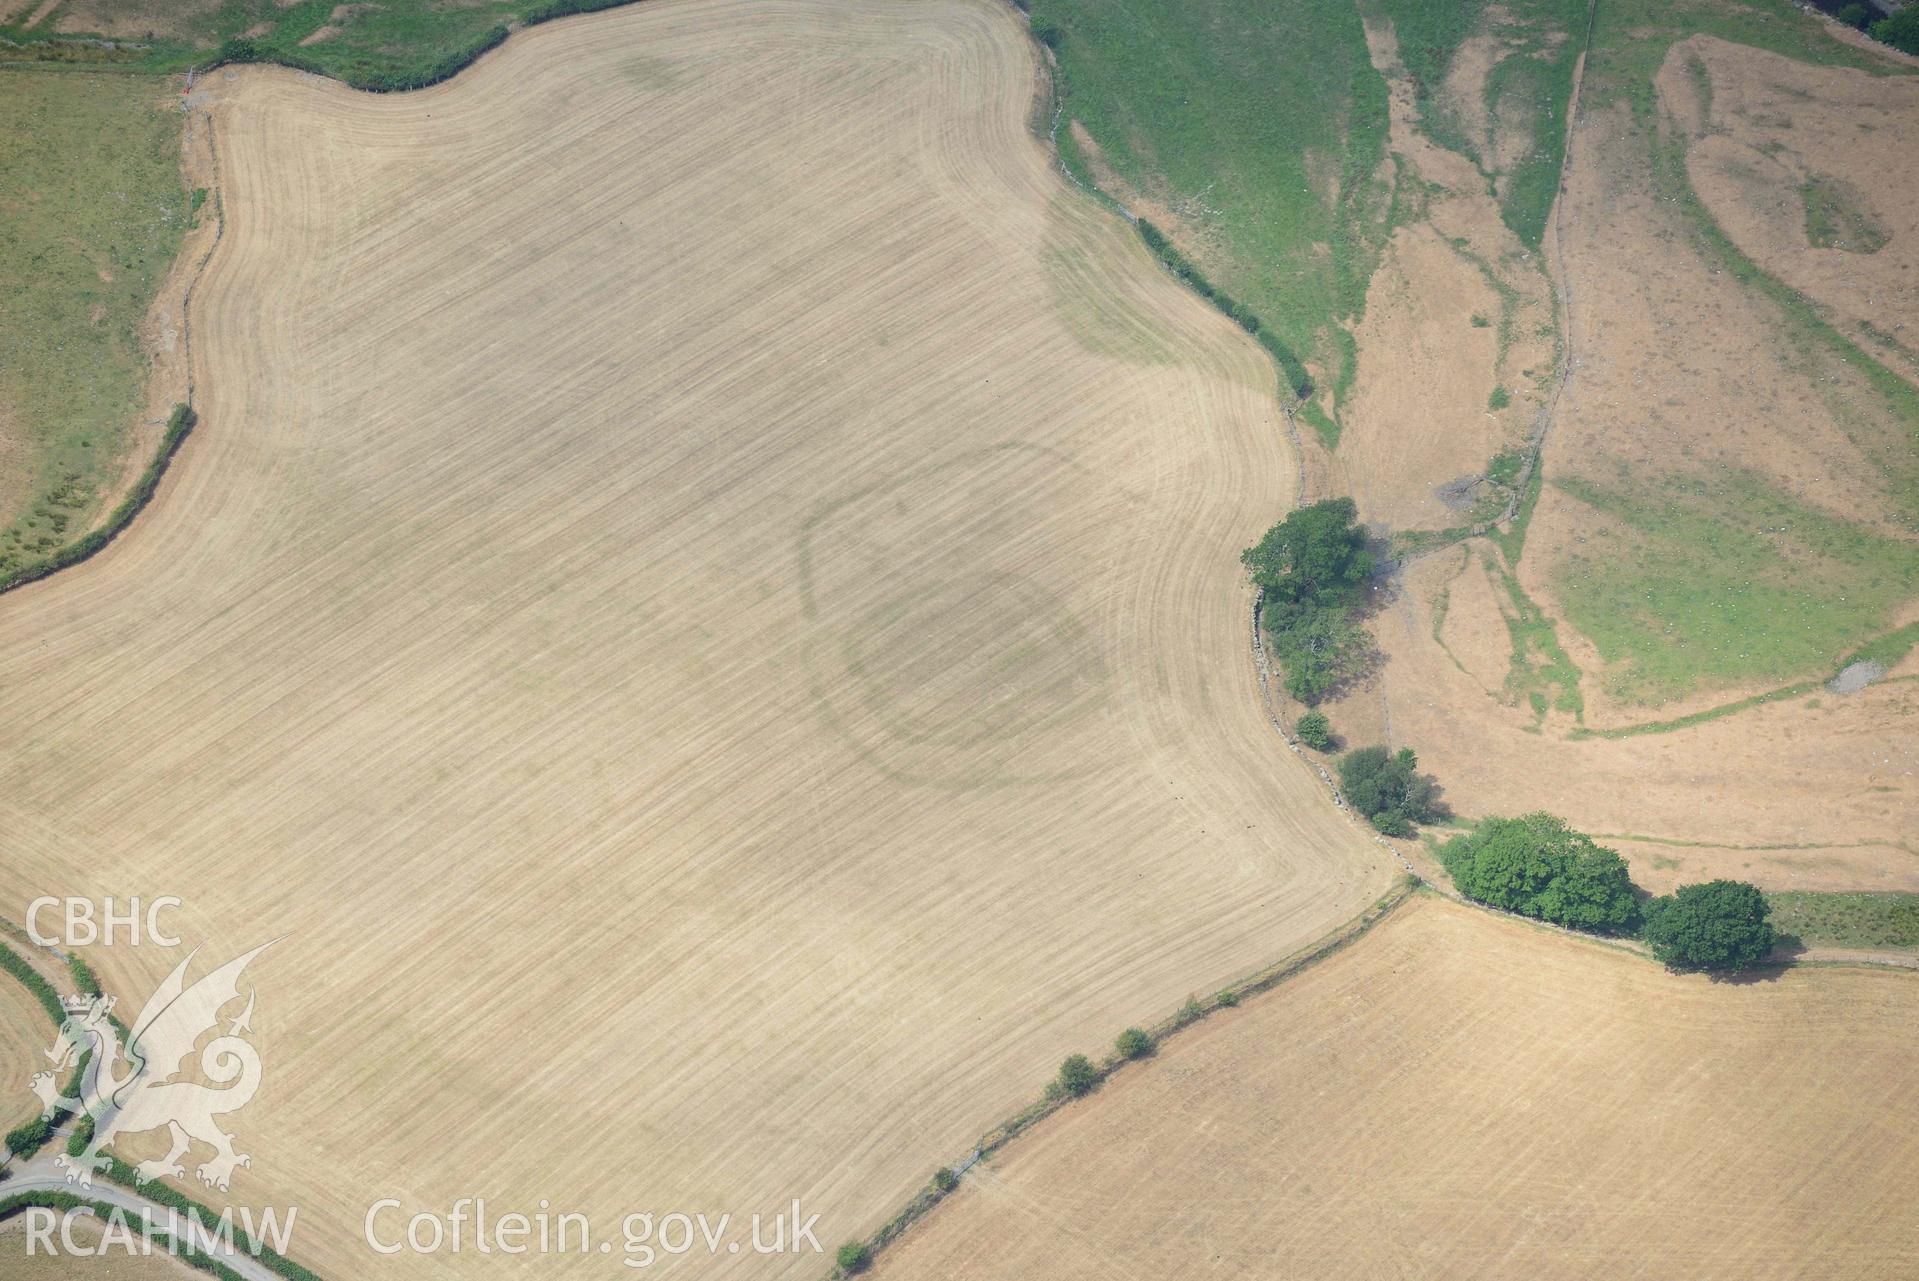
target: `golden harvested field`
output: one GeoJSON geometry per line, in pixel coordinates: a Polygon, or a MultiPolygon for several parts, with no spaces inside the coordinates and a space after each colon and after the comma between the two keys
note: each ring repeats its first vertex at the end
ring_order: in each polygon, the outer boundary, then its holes
{"type": "MultiPolygon", "coordinates": [[[[434,1212],[482,1192],[497,1212],[550,1200],[608,1222],[633,1209],[754,1212],[802,1198],[828,1244],[872,1230],[932,1170],[1035,1091],[1062,1058],[1292,949],[1370,903],[1389,881],[1383,854],[1337,812],[1258,709],[1238,551],[1289,505],[1295,468],[1262,353],[1151,263],[1131,232],[1070,189],[1030,130],[1036,61],[1014,13],[987,1],[669,0],[529,30],[442,87],[378,97],[280,69],[207,76],[227,229],[192,304],[201,422],[135,530],[95,560],[0,601],[0,902],[68,892],[185,898],[170,920],[212,960],[288,934],[254,966],[265,1084],[234,1126],[254,1160],[231,1189],[245,1203],[301,1206],[294,1256],[330,1277],[458,1275],[455,1256],[372,1258],[359,1227],[375,1197],[434,1212]]],[[[177,958],[169,948],[93,949],[106,986],[137,1000],[177,958]]],[[[698,1262],[713,1275],[817,1274],[810,1256],[698,1262]]],[[[521,1263],[546,1275],[606,1267],[577,1258],[521,1263]]]]}
{"type": "Polygon", "coordinates": [[[1612,1277],[1883,1278],[1910,1276],[1918,1218],[1905,1177],[1919,1157],[1919,1074],[1908,1031],[1919,1014],[1919,981],[1908,973],[1817,969],[1731,986],[1669,975],[1636,956],[1420,895],[1351,947],[1239,1010],[1218,1014],[968,1174],[959,1191],[880,1261],[879,1278],[1337,1277],[1612,1277]]]}
{"type": "MultiPolygon", "coordinates": [[[[210,1274],[163,1254],[128,1256],[117,1240],[100,1256],[49,1255],[37,1248],[30,1257],[22,1219],[16,1218],[0,1226],[0,1275],[11,1281],[69,1281],[75,1277],[85,1281],[204,1281],[210,1274]]],[[[75,1223],[71,1234],[76,1244],[89,1251],[101,1248],[102,1230],[84,1221],[75,1223]]]]}
{"type": "Polygon", "coordinates": [[[40,1101],[26,1089],[29,1078],[49,1065],[42,1052],[54,1043],[54,1026],[45,1009],[15,978],[0,973],[0,1087],[5,1093],[0,1099],[0,1134],[35,1118],[40,1110],[40,1101]]]}

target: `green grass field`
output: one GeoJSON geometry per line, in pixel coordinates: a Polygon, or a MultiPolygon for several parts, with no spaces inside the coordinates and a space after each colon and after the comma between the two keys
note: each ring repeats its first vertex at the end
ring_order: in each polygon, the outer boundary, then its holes
{"type": "Polygon", "coordinates": [[[1891,612],[1919,589],[1919,541],[1892,540],[1797,501],[1754,474],[1730,470],[1696,479],[1622,475],[1607,484],[1566,476],[1558,485],[1612,519],[1613,533],[1594,532],[1591,552],[1566,563],[1559,588],[1565,615],[1616,668],[1612,678],[1616,697],[1651,706],[1702,685],[1785,681],[1830,668],[1837,657],[1887,630],[1891,612]]]}
{"type": "Polygon", "coordinates": [[[339,5],[336,0],[230,0],[199,13],[183,12],[161,0],[122,0],[117,11],[134,19],[151,12],[161,33],[150,41],[115,41],[121,48],[100,48],[76,37],[52,37],[48,20],[31,29],[0,22],[0,39],[17,44],[6,56],[116,64],[128,70],[157,73],[177,71],[202,62],[223,49],[238,61],[268,60],[306,68],[364,88],[399,89],[446,78],[503,36],[508,25],[538,21],[565,13],[610,7],[633,0],[389,0],[376,4],[339,5]]]}
{"type": "MultiPolygon", "coordinates": [[[[1198,0],[1176,5],[1150,0],[1032,0],[1034,30],[1052,45],[1059,61],[1058,86],[1066,120],[1082,124],[1106,165],[1128,187],[1174,212],[1165,229],[1210,281],[1258,319],[1265,334],[1316,369],[1335,406],[1353,373],[1353,339],[1338,323],[1356,316],[1392,220],[1391,184],[1378,179],[1386,132],[1386,87],[1369,62],[1359,13],[1350,0],[1198,0]]],[[[1091,182],[1098,167],[1063,126],[1059,138],[1062,154],[1083,180],[1091,182]]]]}
{"type": "MultiPolygon", "coordinates": [[[[1703,688],[1824,679],[1843,655],[1886,631],[1896,608],[1919,590],[1919,540],[1885,537],[1797,500],[1748,472],[1564,478],[1562,488],[1612,518],[1614,534],[1562,568],[1557,586],[1566,616],[1613,665],[1612,693],[1650,707],[1703,688]]],[[[1653,0],[1616,0],[1600,6],[1584,93],[1585,110],[1626,105],[1643,128],[1645,173],[1678,214],[1697,253],[1771,303],[1778,338],[1805,366],[1809,380],[1824,388],[1829,376],[1865,376],[1873,395],[1830,401],[1843,426],[1884,471],[1880,478],[1898,511],[1919,511],[1910,443],[1919,424],[1919,394],[1826,322],[1816,307],[1740,253],[1690,189],[1676,146],[1660,129],[1653,80],[1671,42],[1702,31],[1809,62],[1848,65],[1886,74],[1888,63],[1831,39],[1814,19],[1781,3],[1658,3],[1653,0]]],[[[1808,201],[1809,233],[1846,237],[1864,234],[1847,220],[1843,192],[1819,190],[1808,201]]]]}
{"type": "Polygon", "coordinates": [[[1084,127],[1099,155],[1085,155],[1069,128],[1058,134],[1063,156],[1083,181],[1093,183],[1102,171],[1174,215],[1165,230],[1208,281],[1251,314],[1286,368],[1289,355],[1312,366],[1318,393],[1302,410],[1329,445],[1338,439],[1341,404],[1354,376],[1356,355],[1348,327],[1363,311],[1367,283],[1396,221],[1416,214],[1417,192],[1405,193],[1385,161],[1386,81],[1371,65],[1361,21],[1390,22],[1399,35],[1401,57],[1417,87],[1422,125],[1435,140],[1473,159],[1522,242],[1538,247],[1558,182],[1573,66],[1585,20],[1585,0],[1519,0],[1497,8],[1481,0],[1434,6],[1421,0],[1204,0],[1176,6],[1152,0],[1030,0],[1035,32],[1055,50],[1064,119],[1084,127]],[[1465,39],[1493,30],[1502,43],[1484,92],[1503,134],[1517,134],[1523,143],[1507,168],[1471,140],[1439,91],[1465,39]]]}
{"type": "Polygon", "coordinates": [[[0,575],[74,539],[98,511],[101,489],[117,472],[145,397],[146,364],[140,338],[141,324],[177,251],[190,213],[178,166],[182,116],[161,80],[146,77],[7,70],[0,77],[0,260],[0,412],[7,441],[0,526],[0,575]]]}
{"type": "Polygon", "coordinates": [[[1870,949],[1919,949],[1919,894],[1894,892],[1821,893],[1785,892],[1767,894],[1773,926],[1782,934],[1791,936],[1805,946],[1870,949]]]}
{"type": "Polygon", "coordinates": [[[1414,83],[1422,130],[1438,144],[1468,157],[1477,165],[1500,204],[1503,219],[1525,245],[1538,249],[1556,196],[1563,159],[1566,122],[1578,53],[1583,45],[1587,16],[1587,0],[1513,0],[1495,7],[1482,0],[1437,4],[1427,0],[1362,0],[1367,16],[1390,19],[1398,36],[1400,57],[1414,83]],[[1474,35],[1497,39],[1498,49],[1484,83],[1481,103],[1492,123],[1490,150],[1471,134],[1458,107],[1441,92],[1465,41],[1474,35]],[[1506,140],[1512,144],[1511,162],[1503,163],[1495,153],[1506,140]]]}

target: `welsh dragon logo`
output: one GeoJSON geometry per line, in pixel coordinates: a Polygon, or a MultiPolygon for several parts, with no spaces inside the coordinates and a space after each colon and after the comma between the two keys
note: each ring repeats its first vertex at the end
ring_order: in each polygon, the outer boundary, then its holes
{"type": "Polygon", "coordinates": [[[184,1070],[204,1034],[219,1027],[221,1010],[238,998],[240,974],[271,942],[232,960],[188,986],[185,977],[192,953],[155,990],[122,1042],[112,1017],[113,997],[63,997],[65,1016],[54,1047],[44,1052],[54,1067],[35,1074],[28,1085],[42,1101],[44,1119],[61,1109],[88,1117],[92,1132],[83,1152],[55,1157],[68,1182],[90,1188],[93,1175],[110,1164],[101,1152],[121,1135],[168,1129],[171,1147],[164,1157],[140,1162],[134,1169],[138,1182],[184,1173],[179,1160],[197,1142],[212,1146],[215,1155],[195,1170],[201,1183],[225,1192],[235,1167],[250,1166],[250,1157],[238,1153],[216,1118],[247,1105],[262,1080],[259,1055],[243,1034],[250,1031],[255,995],[249,990],[244,1010],[203,1047],[198,1062],[200,1073],[223,1088],[173,1079],[184,1070]],[[79,1098],[61,1096],[59,1078],[83,1061],[79,1098]]]}

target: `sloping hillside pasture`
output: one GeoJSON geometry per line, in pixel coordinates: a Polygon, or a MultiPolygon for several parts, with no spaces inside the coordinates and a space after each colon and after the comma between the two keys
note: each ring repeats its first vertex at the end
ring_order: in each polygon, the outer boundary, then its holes
{"type": "Polygon", "coordinates": [[[5,305],[0,307],[0,586],[41,564],[97,526],[152,455],[167,410],[184,392],[176,383],[179,273],[157,306],[192,214],[181,176],[182,113],[168,86],[156,78],[0,69],[0,241],[0,279],[5,281],[5,305]]]}
{"type": "MultiPolygon", "coordinates": [[[[1894,193],[1903,171],[1871,160],[1919,101],[1903,67],[1832,40],[1817,21],[1780,7],[1600,5],[1558,222],[1542,243],[1571,313],[1571,373],[1544,451],[1544,486],[1506,531],[1414,562],[1394,583],[1376,629],[1387,655],[1378,686],[1357,692],[1332,713],[1359,740],[1388,737],[1415,747],[1463,813],[1521,812],[1547,802],[1586,829],[1654,838],[1624,847],[1648,885],[1730,873],[1783,890],[1916,888],[1919,871],[1908,849],[1919,741],[1912,728],[1914,662],[1901,645],[1887,657],[1888,680],[1847,695],[1821,688],[1852,656],[1913,619],[1919,552],[1910,524],[1919,395],[1898,373],[1910,291],[1901,283],[1906,217],[1894,193]]],[[[1484,68],[1470,36],[1459,41],[1424,126],[1475,137],[1461,90],[1484,68]]],[[[1456,320],[1454,349],[1467,364],[1485,339],[1456,320]]],[[[1360,494],[1388,470],[1350,476],[1360,494]]],[[[1379,434],[1362,421],[1352,439],[1379,434]]]]}
{"type": "Polygon", "coordinates": [[[1919,1222],[1902,1175],[1919,1157],[1919,1070],[1909,1050],[1919,983],[1909,972],[1804,970],[1736,987],[1669,975],[1640,957],[1427,896],[1414,899],[1351,947],[1244,1007],[1215,1016],[968,1173],[961,1187],[874,1269],[883,1280],[1002,1278],[1365,1276],[1569,1278],[1732,1275],[1769,1281],[1902,1276],[1919,1222]]]}
{"type": "MultiPolygon", "coordinates": [[[[359,1239],[368,1203],[392,1194],[412,1213],[483,1193],[497,1213],[550,1202],[614,1225],[629,1210],[770,1211],[800,1197],[829,1244],[870,1230],[935,1168],[1035,1091],[1058,1062],[1320,935],[1385,888],[1385,862],[1281,743],[1257,704],[1238,551],[1291,502],[1295,468],[1265,355],[1155,264],[1127,227],[1068,186],[1031,130],[1036,55],[1013,12],[992,4],[669,0],[529,30],[440,88],[378,97],[281,69],[209,76],[228,230],[194,298],[201,422],[133,534],[93,561],[0,601],[0,902],[64,892],[183,897],[171,921],[211,959],[285,934],[255,966],[266,1082],[235,1127],[253,1160],[231,1191],[249,1204],[300,1205],[299,1259],[330,1277],[466,1276],[472,1255],[373,1257],[359,1239]]],[[[140,994],[177,958],[167,948],[119,948],[93,957],[110,990],[140,994]]],[[[817,1275],[821,1258],[699,1260],[699,1275],[817,1275]]],[[[539,1275],[602,1274],[603,1258],[539,1259],[539,1275]]]]}

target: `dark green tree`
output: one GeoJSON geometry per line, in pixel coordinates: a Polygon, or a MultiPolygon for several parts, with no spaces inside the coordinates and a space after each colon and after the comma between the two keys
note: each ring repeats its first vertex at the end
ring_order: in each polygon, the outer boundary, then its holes
{"type": "Polygon", "coordinates": [[[1314,703],[1342,680],[1358,672],[1371,646],[1351,616],[1375,567],[1351,499],[1339,497],[1297,509],[1266,533],[1261,542],[1241,555],[1262,595],[1262,620],[1285,672],[1288,691],[1304,702],[1314,703]]]}
{"type": "Polygon", "coordinates": [[[1599,846],[1552,815],[1537,812],[1518,819],[1488,818],[1441,846],[1437,855],[1461,892],[1471,898],[1505,910],[1604,935],[1630,933],[1639,922],[1637,902],[1627,865],[1615,851],[1599,846]]]}
{"type": "Polygon", "coordinates": [[[1295,733],[1306,746],[1322,752],[1331,750],[1335,742],[1328,719],[1324,713],[1317,711],[1309,711],[1300,716],[1295,725],[1295,733]]]}
{"type": "Polygon", "coordinates": [[[1353,604],[1374,567],[1373,557],[1365,548],[1365,532],[1356,525],[1356,506],[1350,497],[1325,500],[1296,510],[1267,532],[1260,543],[1242,553],[1242,559],[1269,602],[1323,606],[1353,604]]]}
{"type": "Polygon", "coordinates": [[[1907,53],[1919,54],[1919,5],[1908,4],[1896,13],[1873,23],[1868,29],[1870,36],[1907,53]]]}
{"type": "Polygon", "coordinates": [[[1762,892],[1749,883],[1723,879],[1679,888],[1673,895],[1652,899],[1646,906],[1643,936],[1659,962],[1675,970],[1729,971],[1748,968],[1762,962],[1775,946],[1778,937],[1769,921],[1770,908],[1762,892]]]}
{"type": "Polygon", "coordinates": [[[1128,1028],[1120,1034],[1116,1041],[1116,1048],[1125,1059],[1139,1059],[1150,1055],[1154,1048],[1154,1043],[1150,1035],[1138,1028],[1128,1028]]]}
{"type": "Polygon", "coordinates": [[[1437,785],[1431,776],[1418,773],[1416,755],[1409,747],[1392,754],[1382,746],[1359,748],[1342,756],[1338,764],[1341,790],[1354,809],[1368,818],[1377,829],[1388,836],[1411,837],[1415,824],[1433,822],[1445,816],[1437,798],[1437,785]]]}
{"type": "Polygon", "coordinates": [[[1084,1054],[1075,1054],[1065,1059],[1061,1066],[1057,1084],[1068,1094],[1076,1097],[1085,1095],[1099,1082],[1098,1070],[1084,1054]]]}
{"type": "Polygon", "coordinates": [[[1309,705],[1314,704],[1342,680],[1357,673],[1372,650],[1370,639],[1352,620],[1349,608],[1306,608],[1269,610],[1263,616],[1285,675],[1285,686],[1292,696],[1309,705]]]}
{"type": "Polygon", "coordinates": [[[857,1241],[849,1241],[839,1247],[836,1254],[836,1261],[841,1272],[848,1275],[855,1275],[865,1272],[871,1261],[871,1253],[866,1245],[857,1241]]]}

